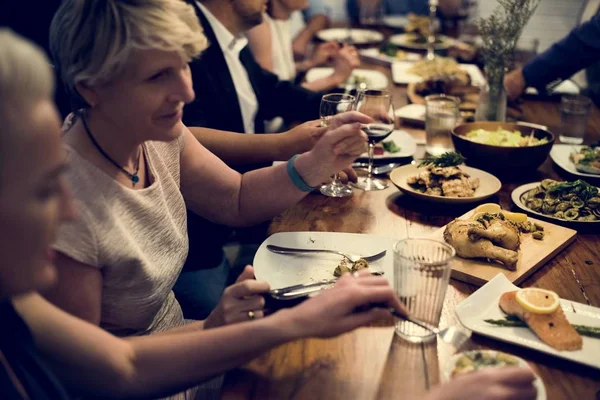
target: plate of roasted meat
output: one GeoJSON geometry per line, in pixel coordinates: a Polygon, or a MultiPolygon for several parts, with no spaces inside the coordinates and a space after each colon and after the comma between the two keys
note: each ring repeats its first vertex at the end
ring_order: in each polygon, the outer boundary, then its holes
{"type": "Polygon", "coordinates": [[[479,100],[480,88],[472,85],[470,76],[466,71],[461,71],[457,75],[449,75],[435,77],[419,82],[409,83],[407,89],[407,95],[411,103],[425,105],[425,98],[430,95],[443,94],[458,98],[460,101],[459,109],[467,111],[475,111],[479,100]]]}
{"type": "Polygon", "coordinates": [[[483,285],[500,273],[504,274],[511,282],[517,284],[521,282],[554,257],[575,240],[577,231],[529,217],[525,214],[503,210],[498,204],[488,203],[480,206],[460,217],[455,219],[434,233],[431,238],[444,241],[454,247],[457,255],[452,264],[452,278],[477,285],[483,285]]]}
{"type": "Polygon", "coordinates": [[[460,154],[451,152],[435,157],[427,157],[418,162],[400,167],[392,171],[390,179],[403,193],[421,199],[433,202],[451,204],[462,204],[482,201],[496,194],[501,189],[501,182],[494,176],[484,171],[463,165],[464,159],[460,154]]]}
{"type": "Polygon", "coordinates": [[[600,367],[600,309],[565,299],[560,299],[556,293],[543,288],[520,288],[511,283],[504,274],[499,274],[457,306],[455,312],[461,323],[467,328],[479,334],[539,351],[596,368],[600,367]]]}

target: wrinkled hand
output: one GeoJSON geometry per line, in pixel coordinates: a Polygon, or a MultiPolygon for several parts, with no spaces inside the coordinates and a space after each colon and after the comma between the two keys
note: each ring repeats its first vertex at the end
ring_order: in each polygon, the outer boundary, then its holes
{"type": "Polygon", "coordinates": [[[372,119],[356,111],[351,111],[337,115],[329,121],[328,130],[314,146],[311,150],[296,159],[295,166],[298,172],[305,182],[312,186],[316,186],[327,180],[332,175],[350,167],[353,161],[367,150],[367,135],[361,131],[361,124],[371,123],[372,119]]]}
{"type": "Polygon", "coordinates": [[[525,368],[507,367],[501,368],[490,368],[460,376],[452,380],[448,383],[437,387],[432,390],[425,400],[468,400],[483,399],[490,400],[535,399],[537,395],[536,389],[532,384],[535,377],[530,369],[525,368]]]}
{"type": "Polygon", "coordinates": [[[353,69],[358,67],[360,63],[357,50],[354,46],[345,46],[340,49],[335,57],[333,66],[335,72],[332,74],[342,82],[346,81],[352,73],[353,69]]]}
{"type": "Polygon", "coordinates": [[[332,337],[372,323],[390,318],[390,312],[383,307],[391,307],[406,315],[406,310],[393,290],[389,285],[386,278],[379,276],[372,276],[366,269],[355,275],[347,274],[340,278],[334,287],[324,291],[319,295],[309,299],[294,308],[282,311],[288,319],[289,327],[300,337],[332,337]],[[371,308],[372,304],[377,304],[381,307],[371,308]]]}
{"type": "Polygon", "coordinates": [[[304,59],[306,56],[308,49],[309,40],[300,36],[298,36],[293,40],[292,44],[292,48],[293,54],[295,59],[300,60],[304,59]]]}
{"type": "Polygon", "coordinates": [[[341,182],[345,184],[349,182],[357,182],[358,176],[356,172],[352,167],[348,167],[338,173],[338,176],[341,182]]]}
{"type": "Polygon", "coordinates": [[[286,132],[279,134],[284,142],[286,158],[288,158],[295,154],[300,154],[311,150],[314,146],[321,138],[324,135],[328,128],[322,126],[320,120],[311,120],[313,121],[308,121],[297,126],[286,132]]]}
{"type": "Polygon", "coordinates": [[[329,61],[330,59],[338,54],[340,50],[338,43],[335,41],[328,41],[317,46],[315,49],[311,58],[311,62],[313,66],[318,66],[323,64],[329,61]]]}
{"type": "Polygon", "coordinates": [[[513,101],[522,95],[526,88],[526,84],[525,79],[523,75],[522,69],[518,69],[514,70],[507,74],[504,79],[504,86],[509,100],[513,101]]]}
{"type": "Polygon", "coordinates": [[[256,318],[262,318],[264,314],[265,299],[260,294],[270,290],[268,283],[255,280],[252,266],[247,266],[239,276],[234,284],[226,288],[217,306],[211,313],[205,321],[204,325],[205,329],[213,328],[249,320],[248,312],[253,311],[256,318]]]}

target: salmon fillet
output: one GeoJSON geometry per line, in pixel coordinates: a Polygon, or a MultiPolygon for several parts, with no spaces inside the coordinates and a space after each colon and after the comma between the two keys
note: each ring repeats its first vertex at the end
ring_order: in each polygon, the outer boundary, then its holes
{"type": "Polygon", "coordinates": [[[582,347],[582,338],[575,330],[568,321],[561,307],[549,314],[538,314],[527,311],[516,301],[516,291],[504,293],[500,298],[499,303],[500,308],[507,314],[518,317],[523,320],[536,335],[544,342],[550,346],[560,351],[566,350],[569,351],[580,350],[582,347]]]}

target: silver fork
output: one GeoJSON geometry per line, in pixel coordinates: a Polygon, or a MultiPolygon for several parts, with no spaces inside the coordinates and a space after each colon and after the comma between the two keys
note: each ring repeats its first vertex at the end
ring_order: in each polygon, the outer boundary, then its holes
{"type": "Polygon", "coordinates": [[[322,249],[314,249],[292,248],[273,245],[266,245],[267,249],[273,253],[284,254],[311,253],[325,253],[336,254],[341,256],[354,263],[360,259],[364,259],[365,261],[370,262],[377,260],[381,258],[386,255],[386,249],[380,252],[372,255],[364,256],[349,253],[345,253],[338,251],[334,250],[322,249]]]}
{"type": "MultiPolygon", "coordinates": [[[[290,298],[304,296],[326,289],[330,287],[337,282],[339,278],[332,279],[327,279],[315,282],[299,284],[277,289],[273,289],[269,291],[269,294],[275,297],[282,298],[290,298]]],[[[376,276],[380,276],[384,275],[384,271],[372,271],[369,275],[376,276]]]]}
{"type": "Polygon", "coordinates": [[[443,341],[454,346],[458,350],[471,336],[459,329],[455,326],[451,326],[442,330],[435,327],[431,326],[423,321],[404,315],[392,308],[387,308],[394,317],[411,322],[435,334],[443,341]]]}

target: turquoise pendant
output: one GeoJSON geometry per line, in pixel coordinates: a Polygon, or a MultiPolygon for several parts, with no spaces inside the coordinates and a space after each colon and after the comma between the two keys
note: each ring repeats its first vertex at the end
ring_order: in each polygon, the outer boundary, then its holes
{"type": "Polygon", "coordinates": [[[131,180],[134,185],[138,183],[139,182],[139,178],[137,174],[138,173],[131,175],[131,180]]]}

